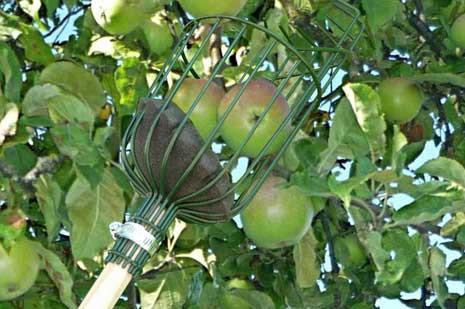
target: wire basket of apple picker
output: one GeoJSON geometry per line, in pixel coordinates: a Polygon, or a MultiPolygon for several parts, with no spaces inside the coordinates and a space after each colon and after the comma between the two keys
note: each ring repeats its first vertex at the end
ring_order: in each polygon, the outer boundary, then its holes
{"type": "Polygon", "coordinates": [[[107,265],[80,308],[111,308],[117,301],[132,277],[140,274],[143,266],[156,251],[175,217],[194,223],[214,223],[229,220],[250,202],[311,113],[324,103],[322,99],[340,78],[341,66],[346,61],[363,30],[358,20],[358,11],[341,1],[334,1],[331,8],[332,15],[317,19],[310,27],[319,34],[317,39],[299,31],[292,33],[271,31],[263,26],[234,17],[220,16],[196,19],[187,24],[172,53],[157,76],[147,97],[140,100],[138,109],[131,122],[122,141],[121,162],[136,192],[144,202],[125,224],[115,223],[110,227],[117,241],[107,256],[107,265]],[[219,58],[212,62],[212,40],[216,37],[219,58]],[[212,64],[207,74],[201,72],[207,60],[212,64]],[[251,42],[249,48],[244,48],[244,42],[251,42]]]}

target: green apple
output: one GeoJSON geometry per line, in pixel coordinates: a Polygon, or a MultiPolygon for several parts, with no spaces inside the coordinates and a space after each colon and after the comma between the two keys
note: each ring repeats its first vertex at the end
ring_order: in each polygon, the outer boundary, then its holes
{"type": "Polygon", "coordinates": [[[424,95],[420,88],[417,87],[415,83],[403,78],[389,78],[381,82],[379,86],[378,91],[381,101],[381,107],[387,120],[392,122],[401,124],[412,120],[419,112],[424,99],[424,95]]]}
{"type": "Polygon", "coordinates": [[[451,31],[451,37],[457,45],[458,46],[462,48],[465,48],[465,14],[462,15],[456,19],[452,26],[451,31]]]}
{"type": "Polygon", "coordinates": [[[148,45],[150,52],[159,56],[164,55],[170,51],[174,41],[173,37],[168,26],[167,22],[159,18],[149,20],[143,23],[141,27],[148,45]]]}
{"type": "Polygon", "coordinates": [[[29,290],[35,282],[36,279],[39,272],[39,257],[32,247],[31,242],[24,238],[14,243],[8,252],[0,245],[0,301],[4,301],[11,300],[23,294],[29,290]]]}
{"type": "Polygon", "coordinates": [[[364,249],[362,245],[355,234],[351,234],[341,237],[337,237],[334,242],[334,247],[336,256],[340,263],[346,267],[353,268],[357,268],[363,266],[367,261],[367,257],[364,249]]]}
{"type": "Polygon", "coordinates": [[[148,11],[151,9],[150,0],[92,0],[91,5],[91,10],[95,20],[104,30],[113,35],[121,35],[126,34],[134,30],[146,20],[148,11]]]}
{"type": "Polygon", "coordinates": [[[228,289],[242,289],[251,290],[254,288],[250,281],[236,278],[235,278],[226,282],[226,284],[225,284],[228,289]]]}
{"type": "Polygon", "coordinates": [[[287,187],[285,179],[270,175],[251,202],[242,212],[240,216],[242,221],[245,234],[250,239],[259,247],[272,249],[286,247],[298,243],[306,233],[310,227],[314,212],[310,198],[302,193],[298,188],[293,186],[287,187]]]}
{"type": "MultiPolygon", "coordinates": [[[[205,92],[200,99],[190,115],[190,119],[204,140],[206,140],[210,133],[215,127],[217,123],[217,111],[220,103],[225,94],[224,90],[220,86],[213,82],[208,85],[208,86],[205,92]]],[[[197,79],[189,78],[184,80],[172,100],[181,110],[187,113],[195,99],[199,94],[208,81],[204,79],[197,79]]]]}
{"type": "MultiPolygon", "coordinates": [[[[272,83],[264,79],[259,79],[250,82],[246,87],[244,91],[221,127],[220,132],[223,138],[230,147],[234,150],[238,150],[243,142],[251,131],[262,113],[267,107],[276,93],[277,89],[272,83]]],[[[284,96],[279,94],[277,98],[256,129],[249,140],[241,150],[241,154],[250,157],[257,157],[260,152],[271,138],[290,112],[290,108],[284,96]]],[[[218,117],[222,116],[230,105],[234,102],[235,98],[241,91],[242,85],[235,85],[224,97],[218,109],[218,117]]],[[[280,149],[289,133],[290,125],[287,125],[276,137],[268,149],[265,155],[274,153],[280,149]]]]}
{"type": "Polygon", "coordinates": [[[184,10],[194,17],[198,17],[218,15],[224,15],[233,16],[237,15],[247,2],[247,0],[224,0],[220,1],[216,0],[179,0],[180,3],[184,10]]]}

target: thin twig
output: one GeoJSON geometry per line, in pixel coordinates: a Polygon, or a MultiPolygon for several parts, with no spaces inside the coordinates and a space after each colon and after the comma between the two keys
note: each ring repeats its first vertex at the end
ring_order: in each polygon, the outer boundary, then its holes
{"type": "Polygon", "coordinates": [[[72,10],[53,28],[47,33],[43,36],[44,39],[50,36],[63,26],[64,24],[68,22],[68,21],[73,15],[77,14],[81,11],[88,8],[91,5],[84,5],[73,11],[72,10]]]}
{"type": "Polygon", "coordinates": [[[426,23],[425,18],[423,13],[423,9],[422,5],[420,1],[415,0],[414,2],[416,7],[416,14],[412,12],[405,12],[408,16],[408,20],[411,26],[423,37],[426,42],[430,47],[437,57],[441,57],[441,51],[446,49],[443,45],[440,40],[436,39],[434,33],[429,29],[429,25],[426,23]]]}
{"type": "Polygon", "coordinates": [[[328,240],[328,252],[330,259],[332,271],[333,272],[337,274],[340,270],[336,259],[334,248],[333,237],[331,231],[329,227],[329,220],[326,214],[327,213],[322,212],[320,218],[321,216],[321,220],[324,232],[325,233],[328,240]]]}
{"type": "Polygon", "coordinates": [[[9,178],[14,181],[19,183],[27,192],[34,192],[33,184],[37,179],[40,175],[48,173],[53,173],[64,159],[62,156],[53,155],[46,157],[39,157],[36,164],[26,175],[22,177],[18,175],[16,170],[10,165],[4,161],[0,161],[0,173],[5,177],[9,178]]]}

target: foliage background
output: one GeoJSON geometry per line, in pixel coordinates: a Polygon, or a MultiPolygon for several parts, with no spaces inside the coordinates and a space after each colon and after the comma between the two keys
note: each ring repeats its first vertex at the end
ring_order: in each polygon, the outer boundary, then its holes
{"type": "MultiPolygon", "coordinates": [[[[454,20],[465,11],[464,0],[395,1],[391,0],[355,0],[350,2],[360,10],[366,29],[358,47],[344,67],[346,75],[340,76],[318,112],[313,114],[305,131],[310,137],[293,145],[300,162],[288,179],[311,197],[319,211],[307,236],[296,247],[273,251],[255,249],[235,221],[212,226],[195,226],[177,222],[171,229],[166,242],[138,281],[131,284],[117,307],[134,307],[139,301],[144,307],[165,308],[226,308],[231,302],[242,308],[372,308],[380,297],[396,299],[412,308],[465,308],[465,298],[457,294],[450,282],[465,281],[465,260],[462,256],[465,246],[465,150],[463,109],[465,78],[464,52],[450,40],[450,28],[454,20]],[[417,81],[428,97],[416,121],[400,127],[385,122],[376,109],[376,86],[385,77],[402,76],[417,81]],[[334,241],[338,236],[356,234],[368,259],[361,266],[334,252],[334,241]],[[236,289],[230,279],[246,280],[248,289],[236,289]],[[378,114],[373,126],[366,122],[365,113],[378,114]],[[441,157],[422,165],[424,158],[433,152],[441,157]],[[350,91],[356,94],[350,102],[344,98],[350,91]],[[346,81],[354,83],[351,87],[341,88],[346,81]],[[357,106],[368,109],[354,114],[357,106]]],[[[170,51],[153,54],[139,29],[125,36],[111,36],[98,27],[90,15],[89,1],[69,0],[5,0],[0,3],[0,101],[1,186],[0,239],[5,246],[24,234],[37,244],[42,270],[34,286],[24,295],[14,301],[0,303],[0,308],[73,308],[89,288],[102,266],[103,251],[112,243],[107,224],[122,219],[124,212],[135,205],[133,192],[117,161],[117,152],[122,130],[139,97],[144,95],[170,51]],[[12,213],[19,215],[26,228],[18,230],[8,219],[12,213]],[[66,88],[67,77],[82,82],[73,88],[66,88]]],[[[333,14],[328,0],[251,0],[241,15],[270,27],[281,26],[292,32],[294,26],[310,25],[316,17],[333,14]]],[[[174,39],[181,32],[181,22],[187,18],[176,2],[160,1],[161,17],[174,39]]],[[[318,40],[318,34],[306,27],[308,37],[318,40]]]]}

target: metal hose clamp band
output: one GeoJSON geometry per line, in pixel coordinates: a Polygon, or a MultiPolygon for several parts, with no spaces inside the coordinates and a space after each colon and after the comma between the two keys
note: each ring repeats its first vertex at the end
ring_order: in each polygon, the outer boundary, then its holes
{"type": "Polygon", "coordinates": [[[127,222],[123,224],[119,222],[112,222],[109,227],[114,239],[117,237],[124,238],[130,240],[152,255],[154,254],[158,246],[156,238],[146,230],[143,226],[137,223],[131,222],[127,222]]]}

